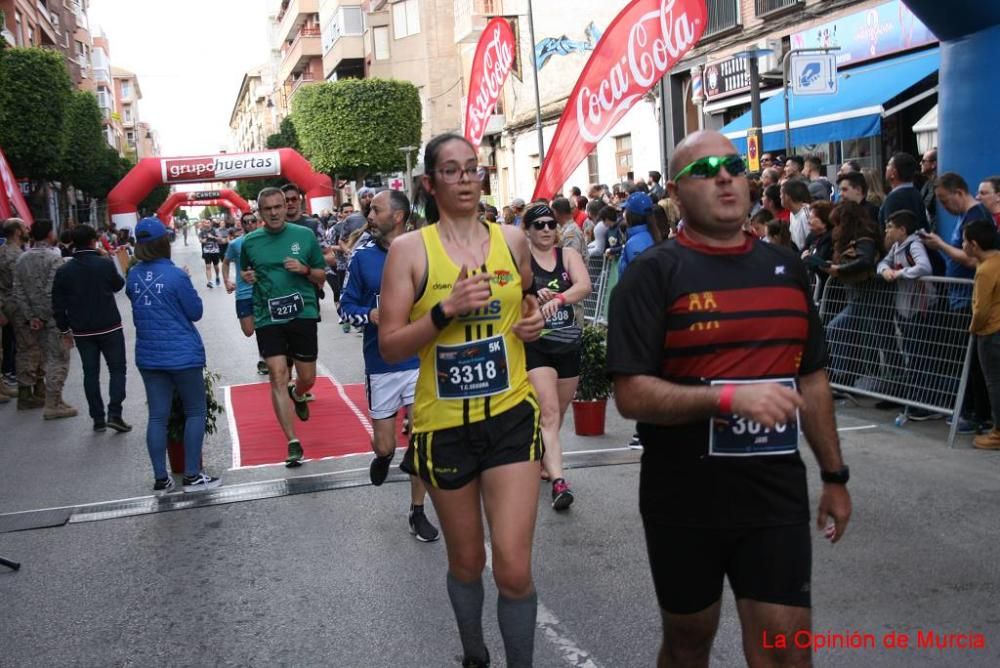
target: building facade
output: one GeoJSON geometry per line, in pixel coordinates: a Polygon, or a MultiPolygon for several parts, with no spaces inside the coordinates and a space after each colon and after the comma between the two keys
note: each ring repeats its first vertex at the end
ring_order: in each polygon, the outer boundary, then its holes
{"type": "Polygon", "coordinates": [[[270,75],[270,68],[266,65],[262,65],[247,72],[244,76],[230,117],[231,149],[238,152],[248,152],[264,150],[268,136],[277,131],[275,123],[276,114],[273,99],[273,81],[270,75]]]}
{"type": "Polygon", "coordinates": [[[323,66],[319,8],[320,0],[268,0],[268,18],[272,57],[270,65],[273,73],[274,87],[272,102],[277,108],[275,116],[277,123],[290,113],[292,96],[301,86],[321,82],[323,78],[323,66]]]}
{"type": "Polygon", "coordinates": [[[112,66],[111,71],[116,105],[120,119],[124,138],[122,155],[138,161],[140,144],[147,137],[140,137],[139,102],[142,96],[138,78],[134,73],[124,69],[112,66]]]}

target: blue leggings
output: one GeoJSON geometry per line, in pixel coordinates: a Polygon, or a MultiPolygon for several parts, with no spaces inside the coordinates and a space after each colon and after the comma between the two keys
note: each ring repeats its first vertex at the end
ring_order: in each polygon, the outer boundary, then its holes
{"type": "Polygon", "coordinates": [[[178,394],[183,405],[186,418],[184,430],[185,464],[185,475],[194,476],[200,472],[207,408],[203,371],[201,367],[174,370],[140,369],[147,396],[149,415],[147,429],[147,446],[156,479],[165,479],[168,475],[166,464],[167,429],[174,392],[178,394]]]}

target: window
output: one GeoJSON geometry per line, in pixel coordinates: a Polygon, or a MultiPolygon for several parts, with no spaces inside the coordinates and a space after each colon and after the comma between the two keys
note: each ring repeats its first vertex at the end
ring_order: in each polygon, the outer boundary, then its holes
{"type": "Polygon", "coordinates": [[[633,170],[633,160],[631,142],[631,134],[615,137],[616,151],[616,172],[619,180],[625,180],[633,170]]]}
{"type": "Polygon", "coordinates": [[[587,158],[588,174],[589,184],[596,184],[600,183],[598,161],[598,156],[596,150],[589,154],[587,158]]]}
{"type": "Polygon", "coordinates": [[[402,0],[393,5],[393,17],[394,39],[401,39],[420,32],[418,0],[402,0]]]}
{"type": "Polygon", "coordinates": [[[131,105],[126,105],[124,108],[124,122],[131,123],[133,119],[132,116],[132,109],[131,105]]]}
{"type": "Polygon", "coordinates": [[[708,0],[707,8],[708,12],[708,19],[707,26],[704,32],[705,36],[711,36],[734,28],[739,25],[739,9],[737,0],[708,0]]]}
{"type": "Polygon", "coordinates": [[[387,60],[390,56],[390,49],[389,30],[388,26],[380,26],[372,28],[373,50],[375,60],[387,60]]]}
{"type": "Polygon", "coordinates": [[[23,34],[22,17],[20,11],[15,11],[15,41],[17,46],[23,46],[23,34]]]}
{"type": "Polygon", "coordinates": [[[762,16],[785,9],[795,7],[804,4],[804,0],[755,0],[755,7],[757,16],[762,16]]]}
{"type": "Polygon", "coordinates": [[[28,25],[28,46],[35,46],[35,35],[34,26],[28,25]]]}
{"type": "Polygon", "coordinates": [[[135,141],[135,135],[134,131],[129,130],[126,134],[127,141],[129,145],[133,145],[134,147],[135,141]]]}
{"type": "Polygon", "coordinates": [[[127,99],[131,97],[131,86],[129,81],[121,81],[121,97],[127,99]]]}
{"type": "Polygon", "coordinates": [[[342,36],[358,36],[364,33],[364,16],[360,6],[342,6],[334,14],[321,34],[323,39],[323,48],[325,54],[342,36]]]}

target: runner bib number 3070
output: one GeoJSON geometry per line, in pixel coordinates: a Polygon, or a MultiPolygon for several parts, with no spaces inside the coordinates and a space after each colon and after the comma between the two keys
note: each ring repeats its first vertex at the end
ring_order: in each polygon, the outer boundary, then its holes
{"type": "MultiPolygon", "coordinates": [[[[716,417],[709,421],[709,448],[708,452],[710,456],[749,456],[790,454],[797,451],[799,436],[798,416],[796,412],[796,418],[787,423],[768,428],[750,419],[734,415],[716,417]]],[[[795,389],[795,379],[769,379],[757,381],[734,381],[720,380],[712,381],[711,385],[775,383],[795,389]]]]}
{"type": "Polygon", "coordinates": [[[438,399],[470,399],[494,395],[508,390],[510,386],[505,342],[502,336],[494,337],[458,345],[436,345],[435,356],[438,399]]]}

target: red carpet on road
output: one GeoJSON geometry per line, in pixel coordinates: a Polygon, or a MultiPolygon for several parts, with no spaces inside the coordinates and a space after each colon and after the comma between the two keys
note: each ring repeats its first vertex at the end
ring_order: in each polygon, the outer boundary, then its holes
{"type": "MultiPolygon", "coordinates": [[[[301,442],[307,460],[371,452],[370,437],[363,421],[368,419],[367,403],[364,386],[360,384],[343,386],[344,392],[359,412],[360,417],[343,398],[330,378],[320,376],[312,390],[315,400],[310,403],[310,419],[305,422],[295,419],[296,434],[301,442]]],[[[234,466],[240,467],[282,463],[287,455],[287,444],[273,411],[269,385],[267,382],[229,387],[232,416],[236,429],[234,466]]],[[[399,445],[406,446],[406,438],[400,434],[399,445]]]]}

